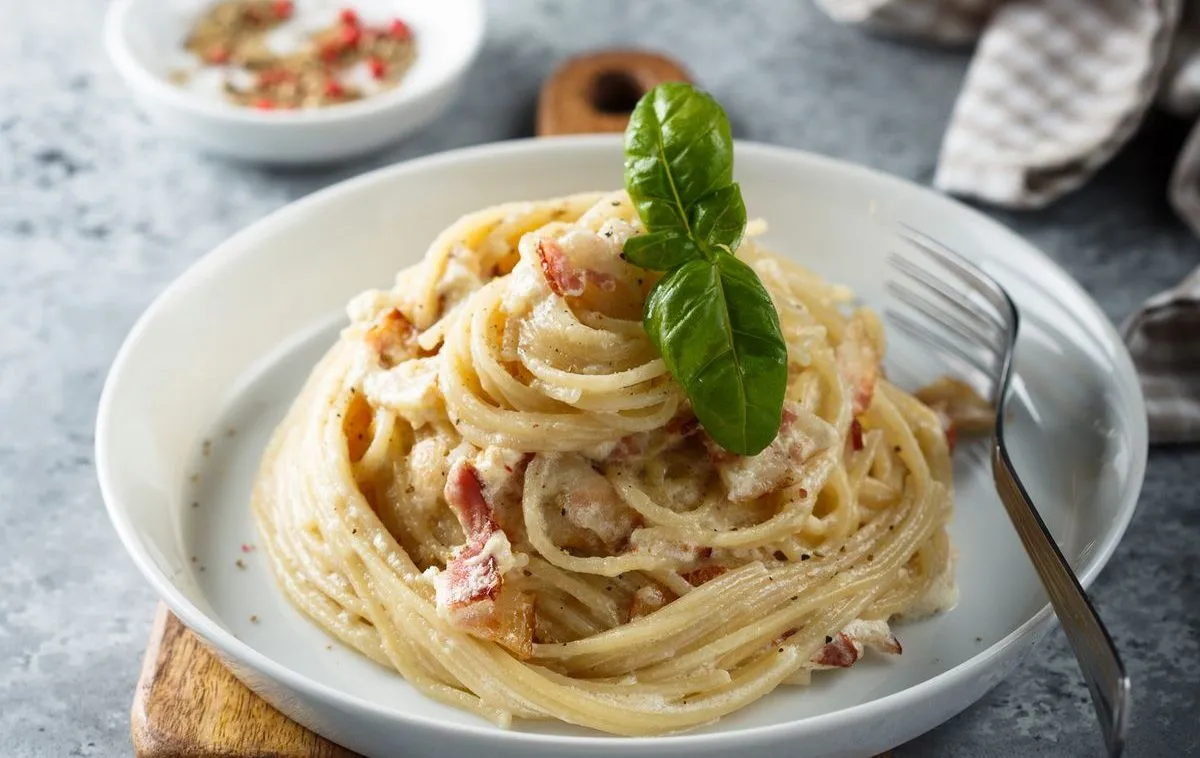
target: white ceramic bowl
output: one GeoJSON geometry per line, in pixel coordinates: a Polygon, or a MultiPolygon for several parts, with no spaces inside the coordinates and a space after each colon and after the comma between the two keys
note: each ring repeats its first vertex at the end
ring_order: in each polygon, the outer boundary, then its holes
{"type": "MultiPolygon", "coordinates": [[[[1045,596],[995,493],[984,457],[968,444],[956,458],[956,508],[951,535],[961,554],[958,574],[963,599],[954,611],[897,629],[906,651],[897,661],[869,658],[848,671],[820,673],[809,688],[782,688],[737,714],[691,733],[650,739],[618,739],[555,723],[522,723],[509,732],[420,695],[395,674],[338,645],[286,603],[259,552],[241,553],[240,545],[258,541],[247,508],[250,484],[267,437],[318,357],[335,340],[345,301],[362,289],[390,285],[397,269],[415,263],[435,234],[464,212],[508,200],[543,198],[622,185],[620,137],[584,137],[522,141],[457,151],[383,169],[325,189],[258,222],[200,260],[152,304],[121,349],[104,390],[98,418],[96,460],[103,492],[113,523],[139,568],[180,618],[211,644],[239,677],[290,717],[366,755],[461,756],[744,756],[794,755],[798,745],[807,758],[870,755],[910,739],[961,711],[1002,679],[1050,626],[1045,596]]],[[[950,199],[872,171],[786,149],[738,143],[736,172],[752,215],[770,220],[766,244],[853,288],[868,304],[883,304],[890,221],[906,221],[970,257],[1009,288],[1022,313],[1010,447],[1028,489],[1086,586],[1109,558],[1134,510],[1146,459],[1146,413],[1129,357],[1101,311],[1061,269],[1008,230],[950,199]]],[[[944,372],[937,359],[892,331],[888,375],[907,387],[944,372]]]]}
{"type": "Polygon", "coordinates": [[[114,0],[105,19],[105,47],[139,103],[166,131],[204,151],[236,159],[273,164],[314,164],[350,158],[391,144],[439,116],[457,96],[462,79],[481,47],[486,18],[481,0],[372,0],[366,4],[352,0],[296,0],[297,13],[309,8],[332,16],[340,6],[361,7],[365,19],[401,17],[413,28],[419,51],[412,67],[396,88],[347,104],[321,109],[262,111],[234,105],[218,97],[196,93],[169,82],[168,74],[185,59],[181,46],[196,16],[213,0],[114,0]]]}

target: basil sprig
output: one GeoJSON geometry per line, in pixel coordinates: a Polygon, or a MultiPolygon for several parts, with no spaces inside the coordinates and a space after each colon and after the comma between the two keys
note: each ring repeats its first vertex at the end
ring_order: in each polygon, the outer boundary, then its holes
{"type": "Polygon", "coordinates": [[[659,85],[643,96],[634,109],[625,134],[625,186],[647,231],[626,241],[623,251],[625,259],[643,268],[667,272],[649,293],[644,314],[644,327],[673,375],[689,398],[697,418],[713,440],[730,452],[749,456],[762,451],[779,433],[787,376],[787,353],[777,314],[769,294],[753,270],[733,254],[743,238],[747,217],[739,186],[732,181],[733,147],[729,124],[722,108],[712,97],[683,82],[659,85]]]}

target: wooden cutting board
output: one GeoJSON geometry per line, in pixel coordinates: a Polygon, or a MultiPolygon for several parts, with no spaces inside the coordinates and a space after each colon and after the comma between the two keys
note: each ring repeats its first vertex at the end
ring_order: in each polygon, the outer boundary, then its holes
{"type": "MultiPolygon", "coordinates": [[[[238,681],[200,640],[160,603],[144,659],[130,716],[134,753],[140,758],[353,758],[358,755],[323,738],[287,718],[238,681]]],[[[622,50],[586,55],[569,60],[546,81],[539,100],[536,123],[539,136],[548,135],[624,131],[630,111],[642,93],[661,82],[691,80],[683,68],[666,57],[646,52],[622,50]]]]}
{"type": "Polygon", "coordinates": [[[238,681],[192,632],[161,603],[154,622],[135,694],[131,716],[131,729],[135,755],[141,758],[351,758],[357,754],[328,741],[287,718],[238,681]]]}

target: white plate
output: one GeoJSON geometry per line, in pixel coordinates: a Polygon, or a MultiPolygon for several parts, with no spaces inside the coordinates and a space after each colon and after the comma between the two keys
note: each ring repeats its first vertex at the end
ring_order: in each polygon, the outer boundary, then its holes
{"type": "MultiPolygon", "coordinates": [[[[959,456],[953,538],[962,555],[958,573],[963,601],[950,613],[898,629],[906,652],[897,661],[868,660],[848,671],[820,673],[810,688],[782,688],[744,711],[692,733],[649,739],[612,738],[558,724],[525,724],[508,732],[419,695],[400,678],[333,642],[291,607],[277,590],[261,555],[240,548],[257,541],[248,512],[248,493],[264,442],[316,359],[335,337],[345,300],[364,288],[390,285],[396,270],[415,262],[434,235],[462,213],[506,200],[540,198],[622,185],[620,142],[612,136],[515,142],[462,150],[387,168],[329,188],[261,220],[202,259],[155,302],[134,329],[117,358],[103,393],[97,428],[97,467],[111,519],[137,565],[184,622],[211,643],[242,680],[294,719],[353,749],[372,755],[584,756],[620,751],[625,756],[772,755],[800,744],[808,757],[868,755],[904,742],[958,713],[1000,681],[1047,629],[1051,618],[1042,590],[991,487],[981,455],[959,456]]],[[[1134,509],[1144,470],[1147,440],[1143,402],[1127,352],[1099,309],[1063,271],[1015,235],[955,201],[868,170],[786,149],[739,143],[736,168],[751,214],[769,219],[768,245],[855,289],[867,303],[882,304],[887,221],[904,220],[972,258],[1007,287],[1023,312],[1011,449],[1030,493],[1086,585],[1110,556],[1134,509]]],[[[888,368],[903,385],[930,379],[944,368],[894,332],[888,368]]]]}

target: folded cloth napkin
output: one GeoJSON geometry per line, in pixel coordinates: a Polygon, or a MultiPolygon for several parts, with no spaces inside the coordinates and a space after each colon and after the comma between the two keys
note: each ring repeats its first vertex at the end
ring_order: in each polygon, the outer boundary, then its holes
{"type": "MultiPolygon", "coordinates": [[[[1130,138],[1152,103],[1186,119],[1200,117],[1200,1],[1166,0],[816,0],[832,18],[882,32],[953,44],[978,42],[943,141],[934,183],[943,190],[1013,208],[1039,208],[1083,184],[1130,138]]],[[[1200,272],[1198,268],[1181,284],[1148,300],[1122,327],[1139,372],[1148,407],[1152,442],[1200,441],[1200,272]]],[[[1169,200],[1182,219],[1200,236],[1200,126],[1196,124],[1176,164],[1169,187],[1169,200]]]]}
{"type": "Polygon", "coordinates": [[[1147,403],[1152,440],[1157,443],[1188,442],[1200,439],[1200,311],[1200,269],[1196,269],[1176,287],[1151,298],[1127,321],[1124,329],[1129,350],[1139,370],[1140,379],[1147,403]]]}

